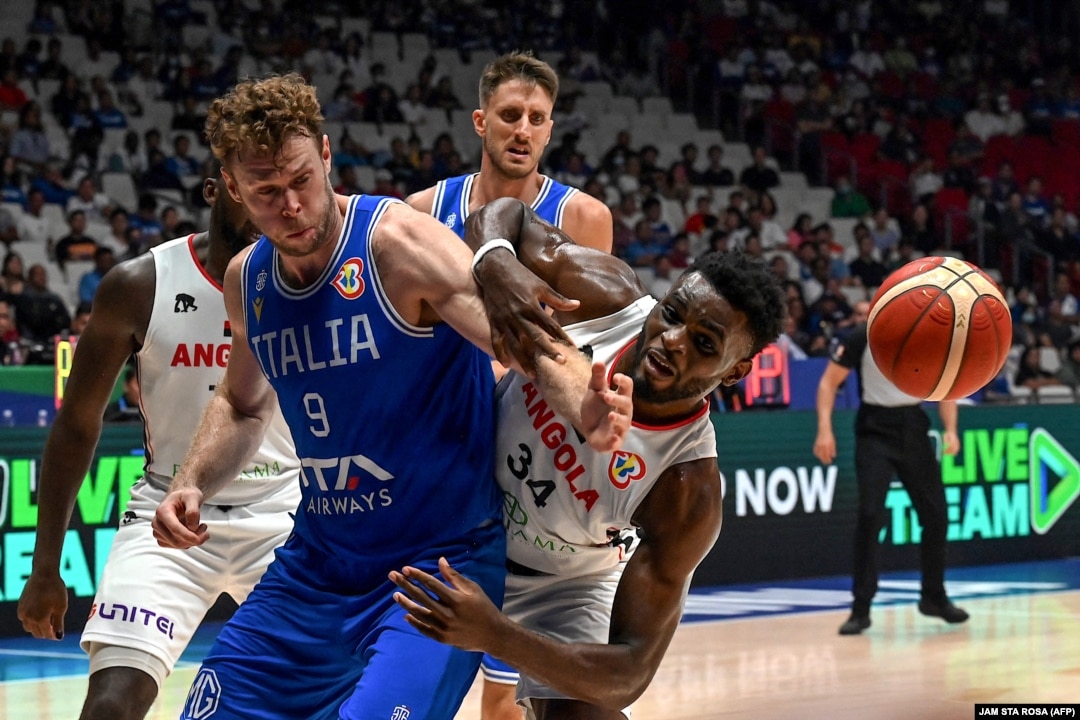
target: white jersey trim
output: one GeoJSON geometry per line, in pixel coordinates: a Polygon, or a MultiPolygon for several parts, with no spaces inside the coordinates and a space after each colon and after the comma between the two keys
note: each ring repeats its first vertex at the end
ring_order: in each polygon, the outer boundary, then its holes
{"type": "Polygon", "coordinates": [[[366,239],[368,263],[376,298],[387,320],[402,333],[408,336],[418,338],[434,338],[434,328],[416,326],[406,321],[393,306],[389,299],[386,295],[378,268],[374,260],[373,243],[375,228],[387,208],[392,203],[401,202],[392,198],[385,198],[372,214],[366,239]]]}

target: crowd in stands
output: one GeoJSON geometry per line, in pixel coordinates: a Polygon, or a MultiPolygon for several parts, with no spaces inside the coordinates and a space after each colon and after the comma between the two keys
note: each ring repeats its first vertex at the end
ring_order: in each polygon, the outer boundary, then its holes
{"type": "Polygon", "coordinates": [[[621,3],[423,2],[322,3],[317,10],[295,0],[17,0],[26,22],[6,24],[0,44],[0,240],[6,249],[0,280],[4,364],[48,361],[48,339],[59,332],[76,333],[103,273],[161,241],[206,228],[201,182],[211,166],[202,131],[207,103],[243,76],[297,70],[318,87],[334,152],[334,189],[405,197],[443,178],[477,169],[479,146],[469,120],[482,63],[496,53],[527,47],[557,67],[562,85],[544,172],[609,204],[614,218],[614,251],[636,267],[653,293],[661,296],[694,257],[710,249],[738,249],[765,258],[786,283],[789,313],[783,343],[793,357],[821,356],[856,320],[855,310],[892,270],[922,255],[949,253],[977,262],[1002,282],[1012,306],[1017,347],[995,389],[1004,396],[1055,383],[1072,388],[1080,385],[1080,235],[1080,88],[1075,10],[1013,0],[935,0],[888,4],[862,0],[720,0],[716,2],[621,3]],[[650,99],[662,96],[720,131],[660,137],[598,123],[597,85],[646,114],[650,99]],[[790,205],[787,187],[792,178],[833,191],[823,208],[790,205]]]}

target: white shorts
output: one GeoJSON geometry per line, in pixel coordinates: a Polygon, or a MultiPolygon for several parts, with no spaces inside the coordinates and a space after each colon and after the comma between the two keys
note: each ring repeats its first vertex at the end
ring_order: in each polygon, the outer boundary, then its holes
{"type": "MultiPolygon", "coordinates": [[[[203,618],[222,592],[239,602],[243,602],[273,558],[274,550],[285,541],[294,526],[290,514],[295,511],[299,495],[298,484],[289,486],[258,502],[234,506],[203,505],[200,518],[207,526],[209,538],[204,545],[184,550],[161,548],[153,537],[151,523],[157,508],[166,493],[143,479],[131,488],[131,498],[115,536],[80,643],[91,656],[91,672],[118,664],[130,666],[125,660],[101,660],[95,667],[95,655],[110,646],[126,648],[151,655],[157,661],[143,665],[159,684],[165,679],[157,669],[163,667],[167,676],[186,647],[203,618]]],[[[130,653],[120,653],[116,657],[130,657],[130,653]]]]}
{"type": "MultiPolygon", "coordinates": [[[[606,644],[609,640],[611,609],[624,565],[602,573],[570,578],[549,575],[531,576],[507,574],[503,611],[512,619],[528,629],[562,642],[606,644]]],[[[526,708],[527,717],[533,717],[531,699],[561,699],[569,697],[524,674],[520,674],[516,694],[517,702],[526,708]]],[[[626,708],[622,711],[626,718],[630,718],[630,709],[626,708]]]]}

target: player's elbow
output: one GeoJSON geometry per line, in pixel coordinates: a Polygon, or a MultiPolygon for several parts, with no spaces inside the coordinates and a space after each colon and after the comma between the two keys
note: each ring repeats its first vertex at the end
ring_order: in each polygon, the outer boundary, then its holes
{"type": "Polygon", "coordinates": [[[627,708],[640,698],[650,683],[654,673],[653,671],[637,672],[631,673],[628,677],[623,677],[592,701],[592,703],[605,709],[617,712],[627,708]]]}

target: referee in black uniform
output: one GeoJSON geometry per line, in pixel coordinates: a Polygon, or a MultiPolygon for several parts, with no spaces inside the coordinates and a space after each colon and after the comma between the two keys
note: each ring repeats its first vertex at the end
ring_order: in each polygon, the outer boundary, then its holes
{"type": "MultiPolygon", "coordinates": [[[[931,425],[919,399],[902,392],[881,374],[867,348],[866,318],[870,303],[859,302],[854,309],[864,319],[833,350],[818,387],[816,404],[818,425],[813,454],[824,464],[830,464],[836,456],[836,444],[831,421],[837,390],[853,369],[858,370],[860,403],[855,422],[855,461],[858,489],[858,514],[855,533],[852,613],[839,629],[840,635],[855,635],[870,627],[870,605],[878,587],[879,569],[877,559],[878,537],[887,520],[885,500],[892,478],[898,477],[908,493],[922,526],[921,547],[921,595],[918,609],[922,614],[941,618],[949,623],[963,623],[970,616],[948,600],[944,585],[946,539],[948,523],[946,502],[940,467],[928,431],[931,425]]],[[[943,401],[937,405],[944,429],[943,440],[945,454],[955,454],[959,448],[957,429],[958,411],[956,401],[943,401]]]]}

